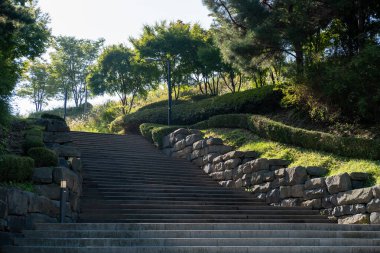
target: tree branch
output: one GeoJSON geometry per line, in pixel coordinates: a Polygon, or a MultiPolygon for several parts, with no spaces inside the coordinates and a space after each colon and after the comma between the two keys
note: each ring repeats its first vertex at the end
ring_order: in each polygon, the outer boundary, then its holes
{"type": "Polygon", "coordinates": [[[224,2],[221,0],[219,0],[219,3],[224,9],[227,13],[229,17],[229,18],[233,23],[236,26],[243,29],[244,30],[248,29],[243,25],[238,23],[233,17],[231,13],[224,2]]]}

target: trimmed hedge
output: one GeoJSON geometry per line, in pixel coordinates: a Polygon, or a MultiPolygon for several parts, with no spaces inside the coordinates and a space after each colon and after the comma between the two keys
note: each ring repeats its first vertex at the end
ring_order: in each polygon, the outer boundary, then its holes
{"type": "Polygon", "coordinates": [[[44,167],[57,166],[58,164],[58,157],[56,153],[49,149],[42,147],[35,147],[37,148],[32,148],[28,151],[28,155],[32,158],[34,159],[36,168],[37,167],[44,167]]]}
{"type": "Polygon", "coordinates": [[[62,121],[66,121],[61,117],[59,116],[54,114],[44,113],[41,115],[42,120],[43,119],[52,119],[62,121]]]}
{"type": "Polygon", "coordinates": [[[251,116],[248,114],[225,114],[223,115],[219,115],[211,117],[208,120],[199,122],[199,123],[193,125],[189,128],[201,129],[214,128],[237,128],[248,129],[248,118],[251,116]]]}
{"type": "Polygon", "coordinates": [[[32,177],[34,166],[34,162],[32,158],[13,155],[4,155],[0,157],[0,181],[5,182],[22,182],[29,181],[32,177]]]}
{"type": "Polygon", "coordinates": [[[257,115],[252,115],[248,121],[249,129],[260,136],[272,140],[305,148],[329,152],[342,156],[367,159],[378,160],[380,159],[380,140],[375,140],[351,137],[343,137],[337,136],[327,133],[313,131],[292,127],[279,122],[274,121],[265,117],[257,115]]]}
{"type": "Polygon", "coordinates": [[[25,153],[25,154],[32,148],[40,147],[44,147],[45,146],[43,142],[42,136],[40,136],[28,135],[27,137],[26,135],[23,144],[23,149],[25,153]]]}
{"type": "Polygon", "coordinates": [[[162,143],[163,137],[178,129],[182,127],[183,126],[167,126],[159,124],[145,123],[144,123],[140,125],[140,133],[146,138],[152,142],[157,146],[162,149],[162,143]]]}
{"type": "MultiPolygon", "coordinates": [[[[178,125],[190,125],[209,118],[216,115],[239,112],[240,113],[254,113],[272,111],[279,107],[279,101],[281,100],[282,94],[278,91],[274,91],[272,85],[245,91],[232,94],[233,93],[201,100],[197,102],[189,102],[177,105],[172,108],[172,123],[178,125]]],[[[140,124],[147,123],[165,124],[167,121],[167,107],[155,107],[157,108],[141,110],[124,117],[124,122],[118,121],[112,124],[113,128],[116,129],[122,125],[126,132],[138,132],[140,124]]]]}

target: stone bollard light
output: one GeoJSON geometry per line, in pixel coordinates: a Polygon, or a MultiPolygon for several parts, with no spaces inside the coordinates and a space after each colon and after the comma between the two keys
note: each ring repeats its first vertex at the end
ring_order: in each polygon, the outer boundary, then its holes
{"type": "Polygon", "coordinates": [[[61,180],[60,189],[60,223],[64,223],[65,214],[66,196],[67,181],[65,180],[61,180]]]}

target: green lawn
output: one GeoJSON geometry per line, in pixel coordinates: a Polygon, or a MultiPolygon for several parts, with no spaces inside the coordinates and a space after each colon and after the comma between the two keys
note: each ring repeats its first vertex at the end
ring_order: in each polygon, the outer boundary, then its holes
{"type": "Polygon", "coordinates": [[[263,158],[277,158],[286,159],[292,161],[291,166],[319,166],[327,168],[329,171],[329,175],[334,175],[346,172],[366,172],[372,174],[373,178],[368,183],[369,185],[380,184],[380,161],[353,159],[339,156],[329,153],[305,149],[294,146],[266,140],[259,137],[248,130],[238,129],[221,129],[209,129],[203,131],[206,136],[218,137],[224,140],[225,144],[233,146],[239,150],[245,151],[249,150],[258,152],[263,158]]]}

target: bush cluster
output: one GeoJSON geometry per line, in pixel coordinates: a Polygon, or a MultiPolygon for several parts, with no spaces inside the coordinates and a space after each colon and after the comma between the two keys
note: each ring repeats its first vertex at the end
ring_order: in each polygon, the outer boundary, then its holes
{"type": "MultiPolygon", "coordinates": [[[[172,123],[178,125],[190,125],[209,118],[212,116],[229,113],[254,113],[272,111],[279,107],[279,102],[282,96],[280,92],[273,90],[273,86],[266,86],[259,88],[236,93],[231,93],[220,96],[204,99],[197,102],[190,101],[185,103],[179,104],[173,107],[172,116],[172,123]]],[[[113,126],[120,126],[121,123],[126,132],[138,132],[140,124],[145,123],[165,124],[167,121],[167,107],[156,107],[156,108],[141,110],[125,116],[124,121],[113,124],[113,126]]]]}
{"type": "Polygon", "coordinates": [[[146,138],[152,142],[157,146],[162,149],[162,143],[163,137],[167,135],[181,127],[182,126],[168,126],[157,124],[148,123],[144,123],[140,125],[140,133],[146,138]]]}
{"type": "Polygon", "coordinates": [[[378,140],[367,139],[352,137],[343,137],[337,136],[327,133],[313,131],[292,127],[279,122],[274,121],[263,116],[254,115],[249,118],[248,123],[249,129],[260,136],[275,141],[293,145],[309,149],[324,151],[333,153],[339,155],[349,157],[369,159],[376,160],[380,160],[380,141],[378,140]]]}
{"type": "Polygon", "coordinates": [[[34,159],[36,168],[37,167],[44,167],[57,166],[58,164],[58,157],[56,153],[44,147],[37,147],[29,149],[28,154],[30,157],[34,159]]]}
{"type": "Polygon", "coordinates": [[[30,180],[33,173],[34,166],[34,162],[32,158],[13,155],[4,155],[0,157],[0,181],[5,182],[24,182],[30,180]]]}
{"type": "Polygon", "coordinates": [[[41,116],[42,119],[52,119],[61,121],[65,121],[62,117],[55,114],[45,113],[44,112],[41,116]]]}

